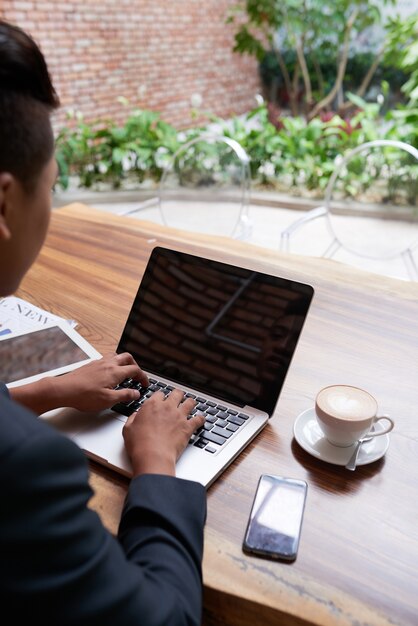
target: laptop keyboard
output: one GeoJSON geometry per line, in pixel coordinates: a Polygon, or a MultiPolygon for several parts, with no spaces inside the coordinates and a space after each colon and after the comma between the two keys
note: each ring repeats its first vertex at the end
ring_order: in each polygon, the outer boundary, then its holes
{"type": "MultiPolygon", "coordinates": [[[[206,420],[203,426],[189,439],[189,444],[213,454],[236,432],[243,426],[250,416],[237,410],[232,409],[196,394],[185,392],[185,398],[192,398],[197,402],[189,418],[197,413],[205,415],[206,420]]],[[[128,417],[135,411],[141,408],[142,404],[156,391],[161,391],[167,396],[175,387],[153,378],[149,378],[150,385],[144,388],[139,382],[130,378],[123,381],[116,389],[125,388],[131,388],[139,390],[141,395],[139,399],[128,403],[118,403],[111,407],[113,411],[128,417]]]]}

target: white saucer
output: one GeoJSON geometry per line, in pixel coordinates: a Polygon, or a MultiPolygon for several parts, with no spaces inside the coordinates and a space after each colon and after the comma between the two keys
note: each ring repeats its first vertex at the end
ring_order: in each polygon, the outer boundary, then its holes
{"type": "MultiPolygon", "coordinates": [[[[354,450],[355,444],[345,448],[336,446],[328,442],[318,424],[313,407],[303,412],[296,418],[293,431],[296,440],[303,449],[315,457],[326,462],[338,465],[345,466],[350,458],[354,450]]],[[[381,458],[387,451],[389,444],[389,434],[374,437],[371,441],[364,443],[361,447],[356,465],[363,465],[371,463],[381,458]]],[[[376,430],[383,430],[383,425],[376,423],[376,430]]]]}

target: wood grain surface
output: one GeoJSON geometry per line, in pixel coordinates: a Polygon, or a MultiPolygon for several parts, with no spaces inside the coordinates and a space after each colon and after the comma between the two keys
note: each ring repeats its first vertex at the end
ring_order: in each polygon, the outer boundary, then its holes
{"type": "MultiPolygon", "coordinates": [[[[114,351],[152,248],[160,244],[309,283],[315,288],[314,300],[271,423],[208,490],[208,511],[203,568],[205,590],[204,625],[260,625],[375,626],[418,625],[418,284],[367,273],[333,261],[285,254],[220,237],[212,237],[177,231],[131,218],[112,215],[78,203],[53,211],[49,234],[44,249],[25,279],[17,295],[59,315],[79,321],[78,331],[102,353],[114,351]],[[352,472],[316,459],[305,452],[293,439],[293,424],[299,413],[312,406],[318,389],[336,383],[355,385],[368,389],[378,400],[380,411],[389,413],[395,420],[395,428],[390,435],[390,446],[384,458],[352,472]],[[259,474],[270,473],[307,480],[308,492],[298,559],[289,564],[244,555],[241,545],[259,474]]],[[[96,493],[91,503],[112,533],[116,532],[128,480],[91,463],[91,483],[96,493]]]]}

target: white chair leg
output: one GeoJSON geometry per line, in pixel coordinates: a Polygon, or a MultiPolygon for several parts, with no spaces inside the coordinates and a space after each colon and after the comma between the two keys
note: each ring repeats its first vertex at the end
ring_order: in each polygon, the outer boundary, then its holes
{"type": "Polygon", "coordinates": [[[287,253],[289,252],[289,245],[290,233],[289,233],[285,231],[281,233],[280,240],[280,250],[287,253]]]}
{"type": "Polygon", "coordinates": [[[158,203],[158,198],[154,197],[151,198],[141,203],[137,206],[134,208],[122,211],[117,214],[123,216],[128,216],[132,214],[151,207],[157,205],[158,203]]]}
{"type": "Polygon", "coordinates": [[[414,281],[418,281],[418,268],[411,250],[409,249],[402,253],[402,257],[408,273],[410,279],[414,281]]]}
{"type": "Polygon", "coordinates": [[[335,238],[331,243],[322,256],[328,258],[329,258],[333,257],[336,252],[341,248],[341,243],[335,238]]]}

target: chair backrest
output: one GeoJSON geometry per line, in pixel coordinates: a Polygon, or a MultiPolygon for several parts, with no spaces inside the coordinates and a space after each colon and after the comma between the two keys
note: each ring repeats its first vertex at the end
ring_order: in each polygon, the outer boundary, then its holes
{"type": "Polygon", "coordinates": [[[159,208],[163,223],[169,226],[185,230],[209,234],[225,235],[240,239],[247,239],[251,232],[251,224],[248,212],[249,208],[251,180],[248,154],[238,142],[228,137],[212,133],[204,133],[182,145],[165,166],[158,189],[159,208]]]}
{"type": "Polygon", "coordinates": [[[411,222],[418,224],[418,150],[405,142],[381,139],[364,143],[345,154],[337,164],[328,183],[325,194],[325,206],[327,210],[327,223],[332,235],[335,239],[335,249],[342,247],[352,253],[372,259],[388,259],[401,255],[412,247],[417,237],[416,227],[411,227],[411,222]],[[398,234],[396,238],[388,237],[388,219],[404,220],[404,234],[398,234]],[[349,227],[346,220],[339,219],[339,215],[348,213],[351,215],[349,227]],[[369,235],[371,227],[373,235],[373,244],[371,247],[369,235]],[[385,219],[384,225],[381,218],[385,219]]]}

